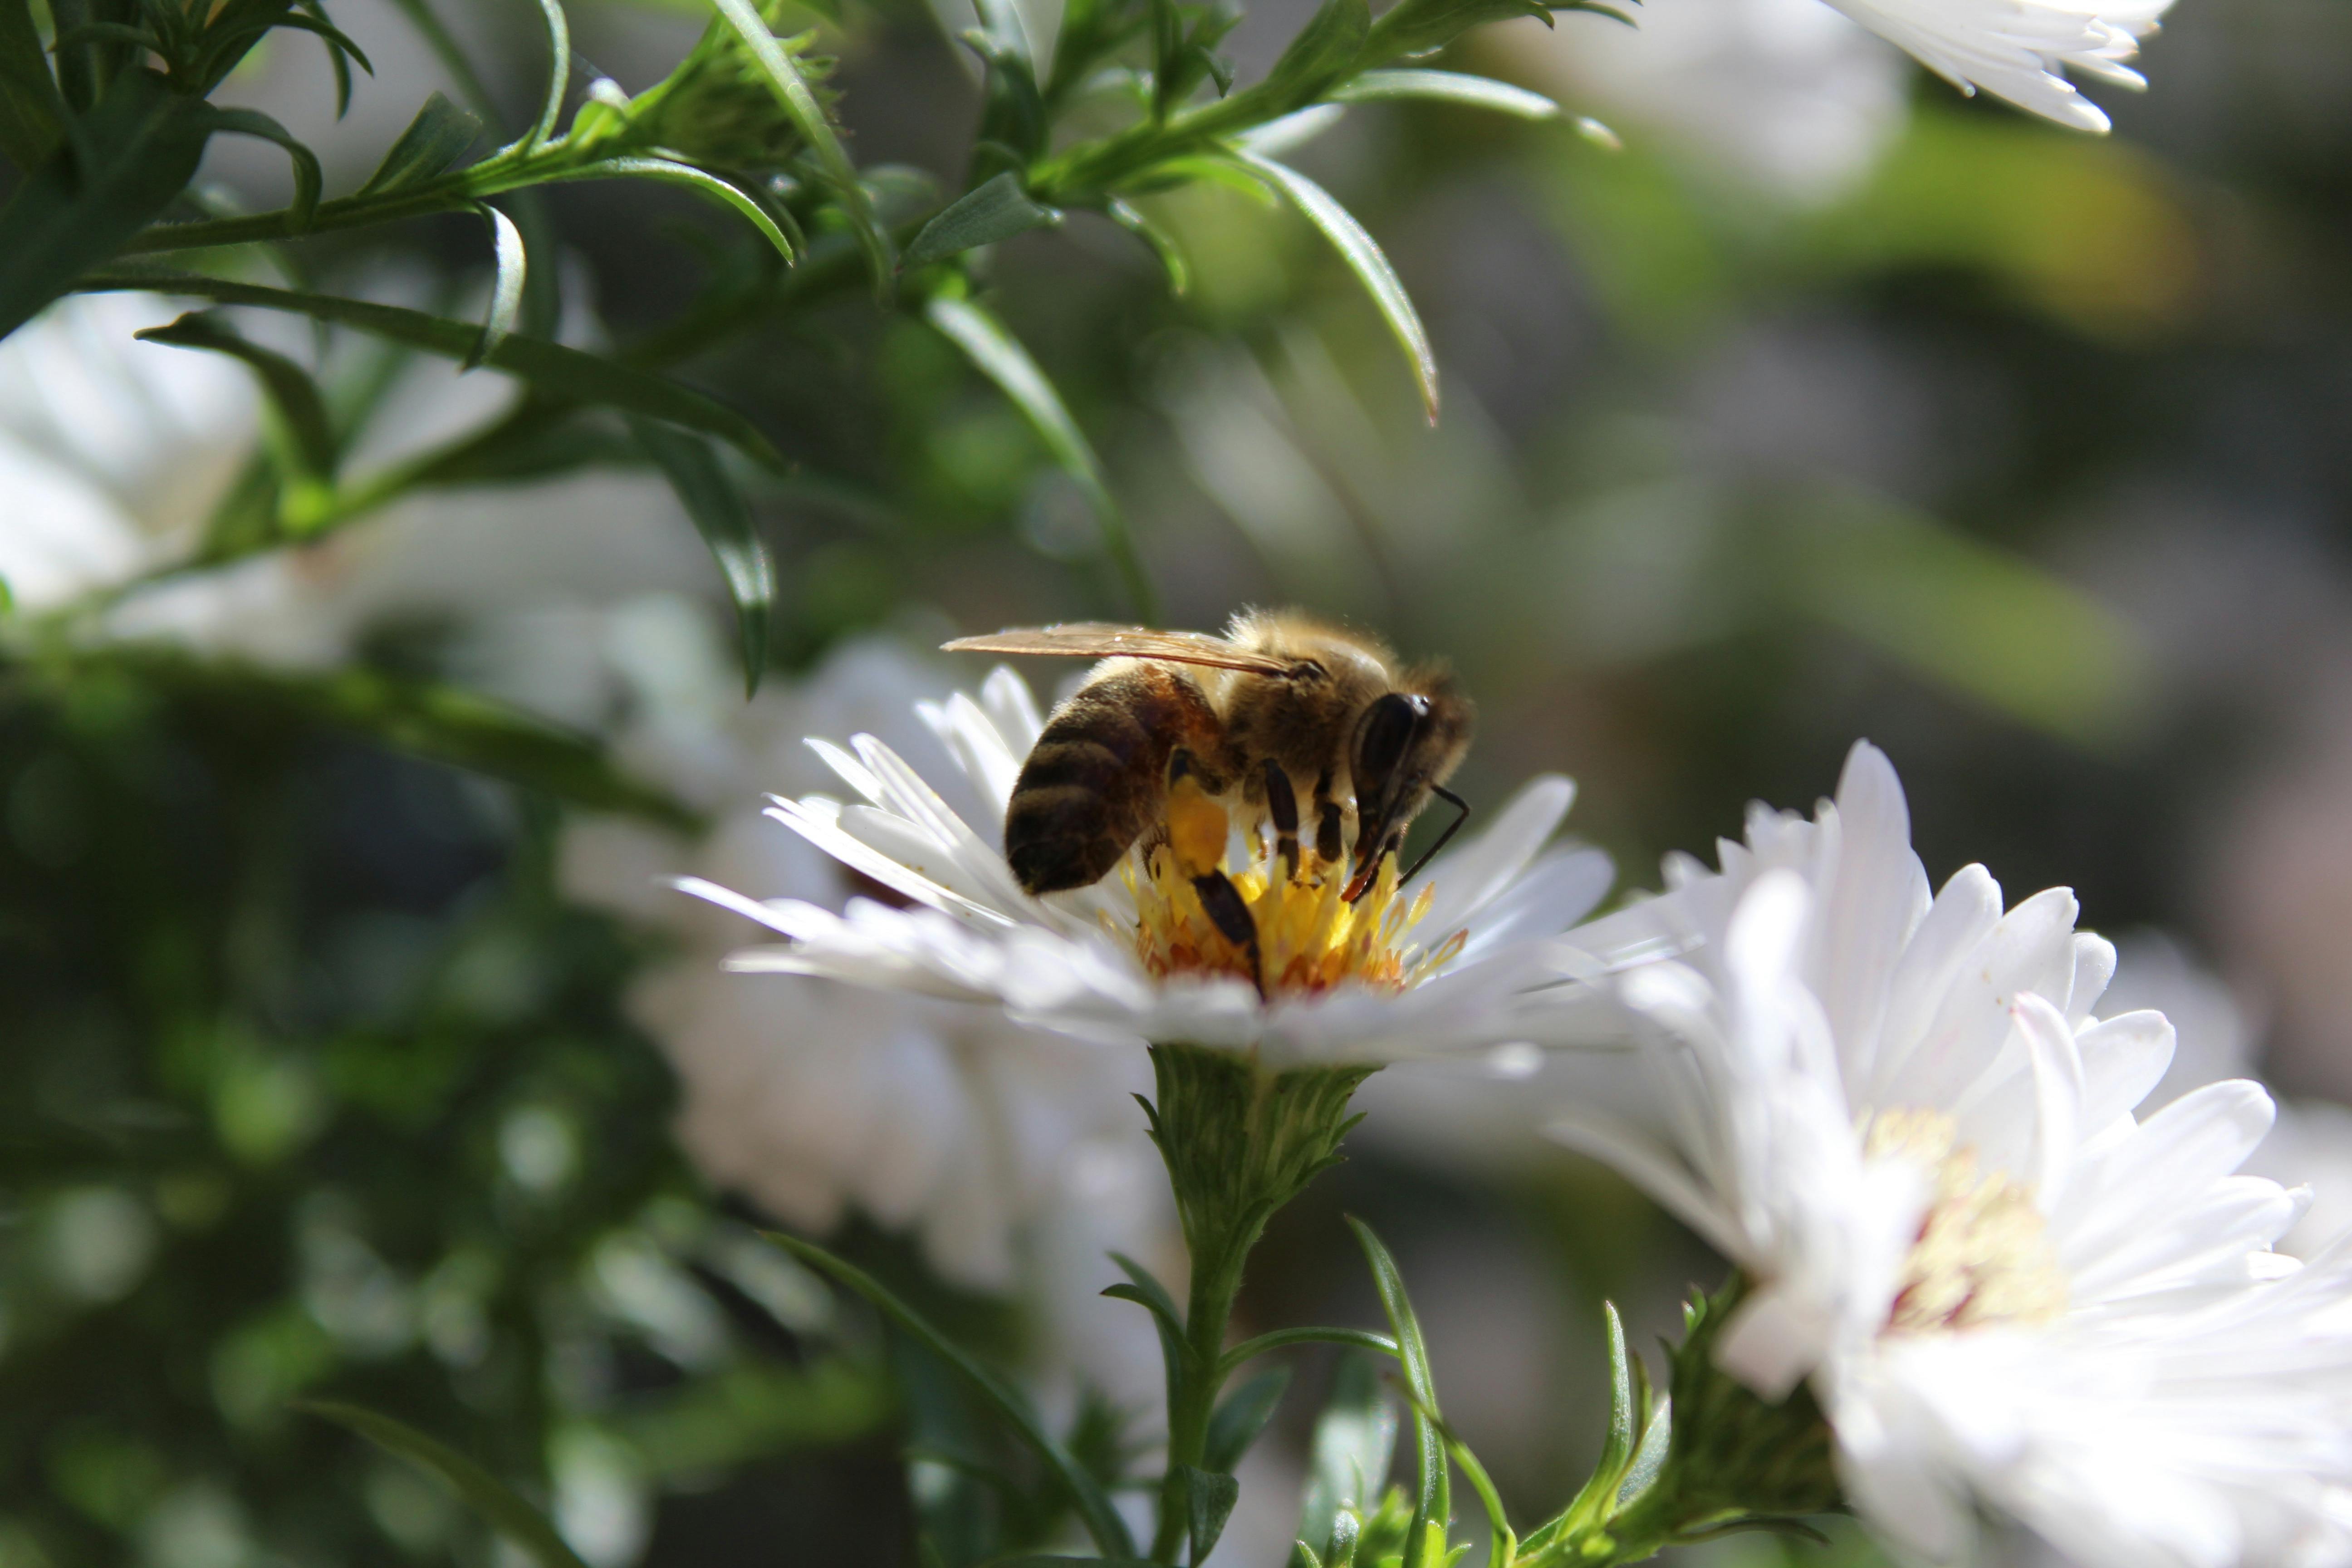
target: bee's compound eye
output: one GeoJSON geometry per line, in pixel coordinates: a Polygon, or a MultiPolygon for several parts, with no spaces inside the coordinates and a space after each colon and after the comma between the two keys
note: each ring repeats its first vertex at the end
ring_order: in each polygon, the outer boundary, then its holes
{"type": "Polygon", "coordinates": [[[1353,784],[1360,801],[1381,795],[1403,757],[1426,706],[1425,698],[1392,693],[1374,700],[1359,721],[1352,756],[1353,784]]]}

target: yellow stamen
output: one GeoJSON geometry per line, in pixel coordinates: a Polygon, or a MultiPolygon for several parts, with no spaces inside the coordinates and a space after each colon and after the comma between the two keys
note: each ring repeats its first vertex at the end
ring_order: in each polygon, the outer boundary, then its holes
{"type": "Polygon", "coordinates": [[[1998,1171],[1980,1173],[1974,1149],[1959,1145],[1954,1120],[1940,1110],[1899,1107],[1871,1117],[1865,1133],[1865,1152],[1873,1158],[1903,1156],[1934,1172],[1934,1192],[1906,1261],[1885,1333],[1902,1334],[1962,1330],[1991,1324],[2047,1321],[2065,1310],[2070,1292],[2032,1188],[1998,1171]]]}
{"type": "MultiPolygon", "coordinates": [[[[1351,981],[1394,992],[1409,989],[1443,968],[1461,952],[1468,933],[1458,931],[1428,950],[1410,938],[1433,904],[1433,889],[1424,885],[1409,898],[1401,896],[1396,858],[1385,857],[1371,885],[1353,905],[1342,900],[1347,864],[1325,861],[1309,847],[1301,850],[1296,877],[1265,844],[1243,869],[1226,871],[1255,924],[1265,995],[1318,994],[1351,981]]],[[[1202,908],[1192,879],[1223,868],[1228,821],[1225,810],[1188,776],[1171,787],[1165,837],[1142,857],[1130,857],[1119,872],[1134,895],[1139,916],[1132,933],[1139,957],[1154,976],[1196,973],[1253,978],[1248,952],[1220,931],[1202,908]]]]}

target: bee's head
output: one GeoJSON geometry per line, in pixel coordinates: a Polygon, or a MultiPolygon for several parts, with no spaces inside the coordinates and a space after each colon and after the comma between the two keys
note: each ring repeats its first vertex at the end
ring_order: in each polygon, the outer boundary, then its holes
{"type": "Polygon", "coordinates": [[[1371,883],[1382,854],[1400,847],[1405,829],[1454,771],[1467,750],[1475,710],[1447,673],[1429,670],[1410,676],[1402,687],[1373,700],[1358,717],[1350,738],[1349,759],[1358,816],[1355,871],[1343,896],[1352,901],[1371,883]]]}

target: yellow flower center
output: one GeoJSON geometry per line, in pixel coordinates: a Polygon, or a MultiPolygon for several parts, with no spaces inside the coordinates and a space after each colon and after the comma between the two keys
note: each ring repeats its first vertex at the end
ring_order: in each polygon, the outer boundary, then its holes
{"type": "Polygon", "coordinates": [[[1468,932],[1459,931],[1431,949],[1409,939],[1432,904],[1433,889],[1425,884],[1410,899],[1402,896],[1395,857],[1385,857],[1370,887],[1351,904],[1340,896],[1348,878],[1345,860],[1326,862],[1308,845],[1286,855],[1261,841],[1246,868],[1227,872],[1228,818],[1224,807],[1185,778],[1171,788],[1165,839],[1120,867],[1139,912],[1132,935],[1139,960],[1156,978],[1184,974],[1229,975],[1258,984],[1266,997],[1319,994],[1350,980],[1397,993],[1412,987],[1442,968],[1461,952],[1468,932]],[[1246,942],[1234,940],[1231,913],[1221,922],[1204,904],[1202,884],[1221,874],[1229,881],[1256,941],[1255,965],[1246,942]]]}
{"type": "Polygon", "coordinates": [[[1906,1157],[1934,1172],[1934,1191],[1904,1267],[1885,1333],[1900,1334],[1958,1331],[1993,1324],[2045,1322],[2065,1310],[2070,1291],[2031,1187],[2000,1172],[1981,1173],[1973,1148],[1958,1145],[1956,1122],[1943,1111],[1902,1107],[1872,1116],[1864,1137],[1870,1157],[1906,1157]]]}

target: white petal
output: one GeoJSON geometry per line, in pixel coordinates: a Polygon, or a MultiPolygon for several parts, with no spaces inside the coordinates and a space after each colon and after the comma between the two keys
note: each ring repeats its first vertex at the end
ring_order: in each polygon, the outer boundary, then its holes
{"type": "Polygon", "coordinates": [[[1471,841],[1433,862],[1427,874],[1435,891],[1424,925],[1431,931],[1450,932],[1467,924],[1489,903],[1507,890],[1555,832],[1574,801],[1575,785],[1560,775],[1542,775],[1530,782],[1501,811],[1493,824],[1471,841]]]}

